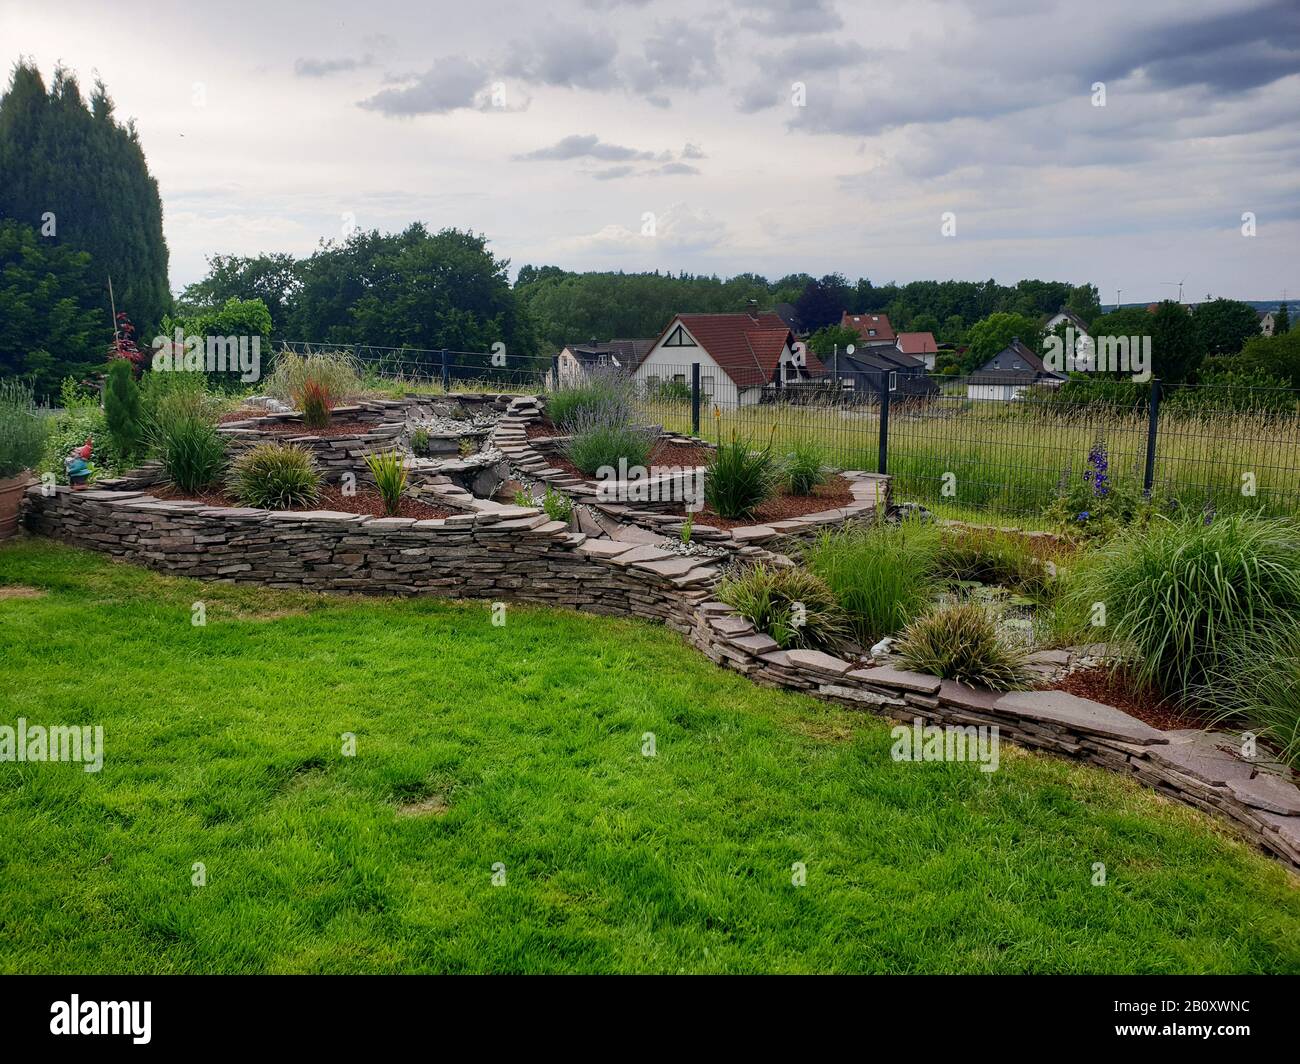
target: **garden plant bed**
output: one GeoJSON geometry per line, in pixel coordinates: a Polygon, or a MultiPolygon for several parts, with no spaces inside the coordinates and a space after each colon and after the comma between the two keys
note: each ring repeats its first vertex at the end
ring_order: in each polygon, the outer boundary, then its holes
{"type": "MultiPolygon", "coordinates": [[[[836,473],[824,484],[815,486],[809,495],[793,495],[783,491],[761,504],[749,518],[731,519],[721,517],[707,505],[693,516],[696,522],[728,530],[764,525],[849,506],[856,501],[848,481],[836,473]]],[[[685,517],[686,511],[682,505],[672,505],[662,511],[676,516],[685,517]]]]}
{"type": "MultiPolygon", "coordinates": [[[[676,469],[692,469],[706,466],[712,457],[712,450],[704,445],[680,444],[661,439],[653,447],[648,464],[649,473],[653,477],[659,470],[676,469]]],[[[578,468],[561,450],[547,453],[547,460],[551,466],[584,481],[595,481],[595,477],[578,468]]]]}
{"type": "MultiPolygon", "coordinates": [[[[316,501],[300,507],[292,507],[280,512],[310,512],[323,510],[380,517],[394,516],[424,520],[448,517],[461,511],[435,505],[405,496],[401,499],[399,512],[394,515],[387,514],[383,499],[374,488],[360,484],[354,494],[345,494],[339,486],[323,485],[316,501]]],[[[158,499],[199,502],[212,507],[243,507],[242,503],[221,488],[212,488],[202,493],[185,493],[171,486],[149,488],[149,493],[158,499]]]]}
{"type": "Polygon", "coordinates": [[[1209,723],[1204,714],[1162,697],[1158,692],[1143,686],[1126,670],[1114,670],[1104,665],[1071,672],[1056,683],[1053,688],[1116,707],[1162,731],[1207,727],[1209,723]]]}

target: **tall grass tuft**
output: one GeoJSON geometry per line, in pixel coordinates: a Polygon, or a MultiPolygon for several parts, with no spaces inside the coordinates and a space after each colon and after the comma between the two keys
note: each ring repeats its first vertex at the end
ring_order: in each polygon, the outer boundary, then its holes
{"type": "Polygon", "coordinates": [[[846,617],[831,589],[819,577],[800,567],[775,568],[760,563],[722,582],[718,590],[719,599],[735,609],[784,648],[792,647],[834,650],[845,644],[852,633],[846,617]]]}
{"type": "Polygon", "coordinates": [[[0,381],[0,480],[8,479],[35,467],[43,455],[48,425],[35,406],[33,389],[16,380],[0,381]]]}
{"type": "Polygon", "coordinates": [[[1190,698],[1221,670],[1231,649],[1263,632],[1300,628],[1300,530],[1294,522],[1233,514],[1207,521],[1156,519],[1144,529],[1125,532],[1083,558],[1072,575],[1067,595],[1076,613],[1104,614],[1104,625],[1097,627],[1098,638],[1131,647],[1140,657],[1135,674],[1170,696],[1190,698]]]}
{"type": "Polygon", "coordinates": [[[1032,677],[1026,667],[1026,650],[1005,643],[1000,636],[995,615],[982,605],[970,601],[934,607],[911,622],[903,632],[895,648],[903,664],[916,671],[958,681],[965,684],[1004,691],[1026,689],[1031,685],[1032,677]]]}
{"type": "Polygon", "coordinates": [[[940,589],[935,573],[942,535],[937,527],[912,518],[897,525],[882,523],[869,527],[824,532],[804,552],[804,563],[828,584],[849,617],[854,632],[865,646],[901,629],[930,604],[940,589]]]}
{"type": "Polygon", "coordinates": [[[568,431],[574,431],[583,424],[590,425],[594,420],[604,424],[631,424],[635,419],[635,383],[617,367],[597,366],[580,379],[562,384],[547,393],[545,411],[555,425],[568,431]]]}
{"type": "MultiPolygon", "coordinates": [[[[360,392],[362,384],[358,361],[348,352],[314,352],[303,356],[287,350],[276,353],[274,369],[266,380],[265,389],[266,394],[291,402],[299,409],[305,411],[305,403],[309,400],[315,404],[319,398],[331,409],[347,398],[360,392]]],[[[329,415],[327,410],[324,416],[327,425],[329,415]]],[[[312,427],[325,427],[320,423],[312,427]]]]}
{"type": "Polygon", "coordinates": [[[368,454],[365,458],[366,464],[375,480],[378,491],[384,504],[385,512],[390,516],[397,515],[400,509],[401,498],[407,483],[407,470],[403,456],[399,451],[393,450],[388,452],[368,454]]]}
{"type": "Polygon", "coordinates": [[[733,431],[731,442],[719,444],[705,472],[705,499],[715,512],[727,519],[743,519],[751,517],[754,511],[777,492],[781,475],[781,468],[770,443],[761,449],[755,449],[748,439],[738,439],[733,431]]]}
{"type": "Polygon", "coordinates": [[[178,388],[160,393],[152,405],[149,428],[152,445],[159,457],[170,482],[184,492],[199,492],[209,487],[218,479],[226,463],[225,440],[216,432],[218,402],[204,390],[195,388],[178,388]]]}
{"type": "Polygon", "coordinates": [[[1237,640],[1226,650],[1198,694],[1203,705],[1214,707],[1213,723],[1228,721],[1246,726],[1277,751],[1282,761],[1300,771],[1300,627],[1282,628],[1273,626],[1237,640]]]}
{"type": "Polygon", "coordinates": [[[564,446],[564,452],[573,464],[588,475],[594,475],[603,468],[618,470],[621,459],[628,467],[648,465],[657,434],[652,430],[625,422],[597,409],[581,411],[572,424],[573,436],[564,446]]]}
{"type": "Polygon", "coordinates": [[[815,487],[825,483],[829,478],[829,473],[826,468],[826,452],[824,447],[812,440],[801,440],[796,443],[786,458],[784,469],[787,483],[790,493],[797,496],[809,496],[815,487]]]}

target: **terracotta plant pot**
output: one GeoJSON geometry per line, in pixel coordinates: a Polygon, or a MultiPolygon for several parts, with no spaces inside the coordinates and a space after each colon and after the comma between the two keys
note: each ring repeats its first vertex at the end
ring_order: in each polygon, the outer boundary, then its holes
{"type": "Polygon", "coordinates": [[[0,541],[13,536],[18,529],[19,511],[24,490],[31,481],[30,472],[25,471],[13,478],[0,480],[0,541]]]}

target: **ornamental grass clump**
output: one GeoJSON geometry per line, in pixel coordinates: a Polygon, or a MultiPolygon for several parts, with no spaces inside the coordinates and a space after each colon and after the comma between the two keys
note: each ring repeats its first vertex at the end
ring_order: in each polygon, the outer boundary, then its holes
{"type": "Polygon", "coordinates": [[[1154,518],[1145,528],[1126,531],[1082,558],[1071,575],[1066,595],[1076,614],[1090,614],[1098,640],[1130,648],[1136,655],[1135,674],[1168,696],[1192,698],[1223,671],[1235,648],[1248,645],[1263,633],[1300,629],[1300,527],[1293,521],[1234,514],[1209,520],[1154,518]]]}
{"type": "Polygon", "coordinates": [[[595,475],[603,469],[612,470],[621,477],[621,470],[647,466],[655,444],[656,434],[653,430],[621,420],[615,410],[594,409],[581,411],[572,423],[573,435],[564,446],[564,452],[577,468],[589,475],[595,475]]]}
{"type": "Polygon", "coordinates": [[[267,394],[293,403],[303,414],[304,422],[308,427],[321,428],[328,426],[333,408],[350,396],[361,391],[361,378],[357,362],[349,352],[317,352],[304,355],[283,351],[276,355],[274,370],[268,378],[265,389],[267,394]]]}
{"type": "Polygon", "coordinates": [[[803,562],[831,588],[863,645],[870,645],[904,627],[933,601],[941,588],[935,572],[942,534],[935,525],[911,518],[897,524],[882,522],[866,528],[852,528],[823,532],[803,553],[803,562]]]}
{"type": "Polygon", "coordinates": [[[996,615],[982,605],[971,601],[933,607],[910,623],[904,630],[894,649],[906,668],[970,685],[1005,691],[1027,689],[1033,678],[1026,666],[1026,651],[1004,641],[1000,635],[996,615]]]}
{"type": "Polygon", "coordinates": [[[1273,626],[1234,641],[1211,671],[1204,686],[1197,691],[1199,703],[1212,712],[1211,726],[1223,724],[1249,729],[1287,765],[1300,772],[1300,627],[1280,628],[1273,626]]]}
{"type": "Polygon", "coordinates": [[[231,492],[243,505],[272,510],[284,510],[302,507],[314,503],[319,497],[321,478],[311,454],[302,448],[292,444],[266,443],[254,447],[240,456],[232,463],[229,487],[231,492]]]}
{"type": "Polygon", "coordinates": [[[579,379],[564,383],[549,391],[546,398],[545,409],[553,424],[570,432],[578,430],[581,425],[589,425],[595,422],[608,425],[633,423],[635,413],[635,384],[621,369],[611,366],[596,366],[579,379]]]}
{"type": "Polygon", "coordinates": [[[375,481],[387,515],[394,516],[399,513],[402,495],[407,483],[407,470],[403,456],[399,451],[393,450],[389,452],[366,454],[365,461],[375,481]]]}
{"type": "Polygon", "coordinates": [[[785,461],[784,470],[789,493],[798,496],[811,495],[814,488],[827,482],[830,474],[825,467],[826,453],[822,446],[810,440],[804,440],[795,444],[785,461]]]}
{"type": "Polygon", "coordinates": [[[773,567],[760,563],[726,580],[719,587],[717,596],[784,648],[808,648],[834,651],[848,642],[852,634],[848,621],[832,590],[816,575],[800,567],[773,567]]]}
{"type": "Polygon", "coordinates": [[[200,492],[211,486],[219,477],[226,463],[226,448],[224,440],[217,431],[217,403],[204,390],[177,389],[160,394],[153,406],[149,428],[152,445],[159,457],[170,482],[181,491],[191,493],[200,492]]]}
{"type": "Polygon", "coordinates": [[[719,444],[705,471],[705,501],[716,513],[726,519],[739,520],[751,518],[758,508],[777,493],[781,477],[781,468],[770,441],[764,448],[756,449],[748,439],[737,439],[734,430],[730,442],[719,444]]]}

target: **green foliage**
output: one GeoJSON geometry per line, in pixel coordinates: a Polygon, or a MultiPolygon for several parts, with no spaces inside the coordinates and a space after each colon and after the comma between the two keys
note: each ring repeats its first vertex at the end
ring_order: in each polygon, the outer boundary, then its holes
{"type": "Polygon", "coordinates": [[[21,382],[13,380],[0,380],[0,480],[9,479],[36,466],[44,454],[47,425],[45,419],[36,409],[32,389],[21,382]]]}
{"type": "MultiPolygon", "coordinates": [[[[210,308],[226,307],[232,303],[260,302],[269,315],[269,328],[255,330],[263,336],[278,335],[285,338],[288,325],[288,316],[297,279],[298,265],[293,256],[285,253],[273,253],[249,257],[216,254],[208,258],[209,272],[205,278],[186,287],[178,303],[178,312],[184,316],[210,308]]],[[[225,331],[221,335],[238,334],[225,331]]]]}
{"type": "Polygon", "coordinates": [[[1151,317],[1149,333],[1152,339],[1152,372],[1165,383],[1176,383],[1189,380],[1194,376],[1205,354],[1205,347],[1196,323],[1185,307],[1175,301],[1166,300],[1160,303],[1151,317]]]}
{"type": "Polygon", "coordinates": [[[990,315],[972,325],[967,332],[968,349],[963,358],[963,371],[971,374],[1008,346],[1017,338],[1026,346],[1036,352],[1040,350],[1042,334],[1036,319],[1021,314],[1000,312],[990,315]]]}
{"type": "Polygon", "coordinates": [[[935,561],[935,573],[941,580],[951,583],[970,581],[999,586],[1042,601],[1050,597],[1056,581],[1045,564],[1029,547],[1024,537],[992,528],[948,530],[942,531],[935,561]]]}
{"type": "Polygon", "coordinates": [[[68,287],[66,277],[52,288],[62,297],[57,302],[45,294],[32,301],[24,314],[32,331],[31,315],[62,325],[59,330],[78,340],[71,352],[52,336],[39,345],[63,361],[50,370],[60,377],[74,362],[89,361],[93,342],[82,323],[86,312],[97,311],[94,321],[103,325],[97,343],[106,345],[112,333],[106,277],[112,277],[117,309],[126,312],[149,337],[171,305],[168,277],[168,253],[163,233],[161,204],[156,182],[150,174],[133,124],[119,124],[103,84],[97,84],[87,107],[75,77],[58,67],[48,90],[36,66],[19,61],[0,107],[0,215],[39,228],[48,214],[53,216],[54,233],[41,239],[89,254],[85,275],[92,289],[88,292],[80,280],[68,287]]]}
{"type": "Polygon", "coordinates": [[[33,386],[37,398],[47,399],[56,395],[60,379],[69,373],[83,378],[104,361],[103,346],[111,334],[110,316],[98,308],[99,293],[91,278],[89,254],[40,236],[34,227],[0,217],[0,376],[26,378],[33,386]]]}
{"type": "Polygon", "coordinates": [[[307,380],[297,400],[301,409],[303,422],[306,427],[320,429],[328,427],[331,420],[331,412],[334,404],[326,385],[319,380],[307,380]]]}
{"type": "Polygon", "coordinates": [[[1104,605],[1105,627],[1097,629],[1106,642],[1132,647],[1140,656],[1135,674],[1170,696],[1189,697],[1221,668],[1225,654],[1234,644],[1252,639],[1258,632],[1300,627],[1300,531],[1294,523],[1237,514],[1202,520],[1155,519],[1144,529],[1126,531],[1083,558],[1072,574],[1065,594],[1083,612],[1104,605]]]}
{"type": "Polygon", "coordinates": [[[1271,337],[1255,336],[1246,343],[1235,362],[1241,370],[1264,373],[1286,381],[1291,388],[1300,390],[1300,329],[1293,329],[1287,333],[1271,337]]]}
{"type": "Polygon", "coordinates": [[[411,432],[410,439],[412,451],[417,455],[425,455],[428,451],[430,439],[430,434],[427,429],[421,428],[416,428],[411,432]]]}
{"type": "Polygon", "coordinates": [[[1197,387],[1165,389],[1163,409],[1183,411],[1230,412],[1253,414],[1290,414],[1296,410],[1297,394],[1286,379],[1273,375],[1255,365],[1245,365],[1239,357],[1221,357],[1206,360],[1200,368],[1197,387]]]}
{"type": "MultiPolygon", "coordinates": [[[[272,318],[267,306],[259,299],[243,300],[231,297],[222,305],[194,309],[179,316],[167,316],[161,330],[162,338],[174,341],[177,329],[185,337],[203,337],[205,349],[197,354],[203,359],[209,337],[233,338],[246,337],[251,351],[253,338],[258,340],[258,360],[270,359],[271,354],[272,318]]],[[[245,384],[237,371],[238,359],[234,351],[227,346],[224,351],[227,368],[224,372],[215,368],[208,376],[210,386],[231,390],[245,384]]],[[[207,368],[201,363],[195,370],[207,368]]]]}
{"type": "Polygon", "coordinates": [[[838,346],[839,353],[844,353],[848,345],[861,346],[862,340],[860,334],[854,329],[835,324],[823,327],[809,337],[807,343],[808,348],[818,355],[821,360],[829,365],[829,361],[838,346]]]}
{"type": "Polygon", "coordinates": [[[38,469],[42,473],[53,473],[58,483],[67,483],[64,460],[90,437],[93,445],[91,468],[92,479],[104,472],[115,473],[129,469],[132,463],[130,457],[119,453],[109,433],[104,411],[94,402],[73,407],[54,417],[53,422],[49,427],[44,456],[38,469]]]}
{"type": "Polygon", "coordinates": [[[1213,712],[1212,722],[1245,727],[1254,732],[1293,769],[1300,770],[1300,627],[1260,626],[1233,641],[1225,651],[1220,662],[1210,669],[1206,682],[1196,693],[1202,704],[1213,712]]]}
{"type": "Polygon", "coordinates": [[[846,642],[851,632],[846,617],[830,587],[816,575],[800,567],[774,567],[759,563],[725,580],[718,588],[718,598],[731,606],[784,648],[794,647],[835,650],[846,642]]]}
{"type": "Polygon", "coordinates": [[[131,363],[124,359],[114,359],[110,364],[104,391],[104,408],[108,430],[119,453],[129,458],[139,454],[143,444],[145,431],[139,390],[135,382],[131,363]]]}
{"type": "Polygon", "coordinates": [[[366,464],[375,480],[378,491],[383,501],[386,513],[391,517],[399,513],[401,498],[407,483],[407,471],[404,459],[401,453],[395,449],[388,452],[368,454],[365,458],[366,464]]]}
{"type": "Polygon", "coordinates": [[[969,685],[1004,691],[1025,689],[1031,686],[1032,676],[1026,668],[1026,651],[1005,642],[999,633],[996,615],[978,603],[964,602],[934,607],[911,622],[903,632],[895,648],[905,666],[915,671],[950,679],[969,685]]]}
{"type": "Polygon", "coordinates": [[[200,492],[211,486],[219,477],[226,461],[225,442],[216,429],[217,405],[205,391],[177,387],[157,397],[150,426],[152,442],[170,481],[183,492],[200,492]]]}
{"type": "Polygon", "coordinates": [[[267,443],[258,445],[236,458],[231,464],[229,490],[243,505],[272,510],[284,510],[304,507],[317,501],[322,479],[310,452],[293,444],[267,443]]]}
{"type": "Polygon", "coordinates": [[[1209,355],[1231,355],[1239,352],[1247,340],[1260,334],[1259,319],[1254,308],[1247,303],[1224,298],[1219,298],[1198,304],[1193,310],[1192,317],[1204,352],[1209,355]]]}
{"type": "Polygon", "coordinates": [[[689,545],[693,536],[694,512],[688,512],[685,517],[681,525],[679,532],[680,541],[684,544],[689,545]]]}
{"type": "Polygon", "coordinates": [[[813,440],[805,439],[795,443],[784,464],[784,471],[788,488],[791,494],[798,496],[809,496],[816,486],[826,483],[830,475],[826,468],[826,449],[813,440]]]}
{"type": "Polygon", "coordinates": [[[647,466],[655,443],[655,436],[650,430],[637,426],[601,420],[599,415],[584,415],[578,418],[573,436],[564,446],[565,453],[573,464],[588,475],[595,475],[603,468],[618,470],[620,460],[625,460],[627,467],[647,466]]]}
{"type": "Polygon", "coordinates": [[[529,508],[535,508],[537,505],[530,492],[525,489],[521,488],[514,493],[513,500],[514,505],[529,508]]]}
{"type": "Polygon", "coordinates": [[[719,444],[705,472],[705,500],[716,513],[727,519],[744,519],[752,516],[754,511],[777,492],[782,470],[770,443],[758,450],[748,439],[737,439],[734,430],[730,442],[719,444]]]}
{"type": "Polygon", "coordinates": [[[913,519],[895,525],[882,522],[872,527],[825,531],[804,552],[804,563],[829,586],[848,615],[855,634],[865,647],[898,631],[929,605],[939,589],[936,573],[942,535],[936,526],[913,519]]]}
{"type": "Polygon", "coordinates": [[[543,510],[551,520],[568,523],[573,513],[573,504],[571,498],[562,492],[555,490],[548,484],[542,504],[543,510]]]}

